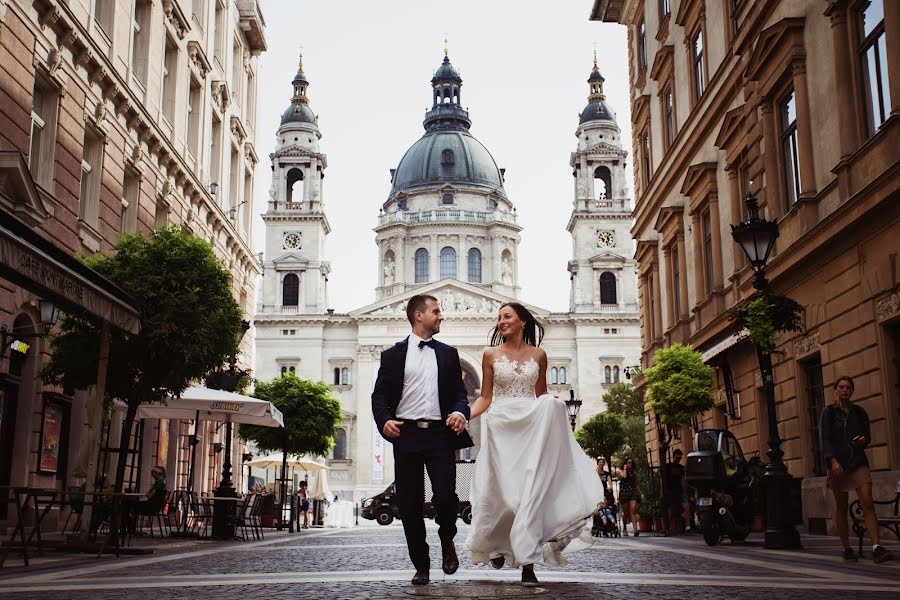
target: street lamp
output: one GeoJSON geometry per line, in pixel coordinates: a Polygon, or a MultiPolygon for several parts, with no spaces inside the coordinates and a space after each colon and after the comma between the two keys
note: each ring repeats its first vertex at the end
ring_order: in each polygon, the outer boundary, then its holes
{"type": "Polygon", "coordinates": [[[564,402],[570,419],[572,430],[574,433],[576,426],[576,421],[582,402],[581,400],[576,400],[574,390],[570,388],[570,399],[564,402]]]}
{"type": "MultiPolygon", "coordinates": [[[[791,490],[797,486],[784,463],[777,423],[775,392],[772,363],[770,351],[756,344],[756,350],[766,397],[768,420],[768,459],[763,480],[766,497],[766,527],[764,547],[769,549],[802,548],[799,535],[793,525],[792,513],[793,503],[787,500],[798,490],[791,490]]],[[[765,276],[765,267],[778,235],[778,222],[760,218],[758,203],[755,197],[749,191],[746,198],[747,221],[731,226],[733,239],[739,244],[746,255],[754,272],[753,284],[759,293],[766,293],[769,284],[765,276]]]]}

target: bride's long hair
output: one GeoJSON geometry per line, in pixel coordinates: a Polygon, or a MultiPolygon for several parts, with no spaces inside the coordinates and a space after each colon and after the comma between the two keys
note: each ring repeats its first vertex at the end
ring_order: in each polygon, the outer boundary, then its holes
{"type": "MultiPolygon", "coordinates": [[[[536,319],[530,311],[521,304],[517,302],[508,302],[501,305],[498,311],[503,308],[508,306],[514,310],[519,318],[525,323],[524,332],[524,342],[533,346],[540,346],[544,335],[544,328],[536,319]]],[[[490,346],[497,346],[505,342],[506,338],[500,334],[496,324],[491,333],[490,342],[490,346]]]]}

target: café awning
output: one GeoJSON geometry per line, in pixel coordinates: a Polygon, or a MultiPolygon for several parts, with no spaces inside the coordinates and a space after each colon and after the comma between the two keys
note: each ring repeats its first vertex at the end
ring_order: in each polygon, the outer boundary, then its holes
{"type": "Polygon", "coordinates": [[[169,398],[165,404],[141,404],[136,415],[137,419],[152,418],[216,421],[249,424],[270,427],[283,427],[283,414],[269,402],[236,393],[197,386],[188,388],[178,397],[169,398]]]}
{"type": "Polygon", "coordinates": [[[720,354],[750,336],[749,330],[743,329],[740,331],[729,335],[702,352],[701,359],[705,364],[720,354]]]}
{"type": "Polygon", "coordinates": [[[27,217],[41,212],[42,203],[20,152],[0,152],[0,276],[45,299],[50,300],[64,311],[73,314],[88,313],[130,333],[138,333],[140,329],[140,315],[133,305],[133,300],[122,290],[71,254],[36,232],[17,216],[27,217]]]}

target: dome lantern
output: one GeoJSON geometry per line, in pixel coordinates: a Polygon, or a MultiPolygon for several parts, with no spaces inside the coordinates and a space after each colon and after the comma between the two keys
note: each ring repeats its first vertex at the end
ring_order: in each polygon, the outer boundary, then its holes
{"type": "Polygon", "coordinates": [[[303,70],[303,57],[301,51],[297,73],[292,81],[293,93],[290,107],[283,113],[281,121],[282,125],[293,122],[306,123],[317,125],[317,117],[309,106],[308,90],[309,82],[303,70]]]}
{"type": "Polygon", "coordinates": [[[596,48],[594,51],[594,64],[590,75],[587,81],[589,86],[588,104],[581,113],[579,121],[582,124],[592,121],[605,121],[615,123],[615,115],[611,108],[606,101],[606,97],[603,88],[605,79],[600,72],[598,66],[596,48]]]}

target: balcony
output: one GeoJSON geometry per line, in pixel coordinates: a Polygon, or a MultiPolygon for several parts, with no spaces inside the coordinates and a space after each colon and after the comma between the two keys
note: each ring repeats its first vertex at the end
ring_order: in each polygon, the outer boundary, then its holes
{"type": "Polygon", "coordinates": [[[240,28],[244,33],[251,52],[257,54],[267,50],[267,44],[265,38],[265,22],[257,0],[237,0],[237,4],[240,28]]]}
{"type": "Polygon", "coordinates": [[[497,223],[516,224],[516,214],[502,211],[481,212],[456,209],[441,209],[428,211],[412,212],[399,211],[378,215],[378,226],[382,226],[395,223],[401,223],[409,225],[428,223],[436,223],[459,222],[484,224],[497,223]]]}

